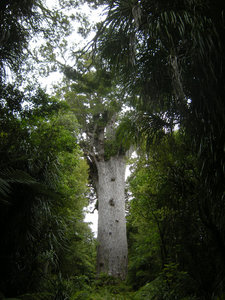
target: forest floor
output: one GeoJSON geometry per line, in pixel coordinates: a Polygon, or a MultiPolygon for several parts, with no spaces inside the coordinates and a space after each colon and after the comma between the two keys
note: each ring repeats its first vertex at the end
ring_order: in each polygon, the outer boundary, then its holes
{"type": "Polygon", "coordinates": [[[130,287],[125,283],[121,282],[123,283],[113,285],[109,284],[110,285],[106,284],[100,286],[96,285],[94,287],[90,288],[90,287],[85,290],[81,290],[76,292],[70,300],[139,300],[148,299],[148,295],[141,289],[137,291],[133,291],[131,287],[130,287]]]}
{"type": "Polygon", "coordinates": [[[78,292],[71,300],[110,300],[132,300],[141,299],[139,298],[135,298],[133,293],[132,292],[130,293],[117,294],[113,294],[107,290],[103,291],[102,289],[102,291],[91,294],[88,293],[84,291],[78,292]]]}

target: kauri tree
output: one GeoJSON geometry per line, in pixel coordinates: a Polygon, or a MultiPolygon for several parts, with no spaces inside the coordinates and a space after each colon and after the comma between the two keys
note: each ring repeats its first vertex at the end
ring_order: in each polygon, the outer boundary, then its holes
{"type": "Polygon", "coordinates": [[[98,225],[97,273],[107,273],[107,274],[124,279],[126,275],[127,263],[127,244],[125,214],[125,179],[126,153],[129,148],[129,143],[118,141],[116,133],[120,122],[121,112],[124,101],[124,97],[113,82],[110,74],[106,70],[98,69],[94,69],[81,76],[77,76],[75,71],[66,72],[76,80],[69,86],[69,90],[66,94],[66,99],[69,104],[76,115],[81,127],[81,140],[80,144],[84,152],[90,167],[90,177],[98,199],[98,212],[99,214],[98,225]]]}

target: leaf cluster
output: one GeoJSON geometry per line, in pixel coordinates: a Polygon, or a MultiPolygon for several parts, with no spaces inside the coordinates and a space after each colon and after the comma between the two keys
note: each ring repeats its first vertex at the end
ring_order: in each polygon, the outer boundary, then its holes
{"type": "Polygon", "coordinates": [[[86,199],[87,187],[87,165],[81,157],[81,153],[77,144],[77,136],[78,132],[76,119],[67,111],[64,103],[48,96],[42,90],[34,91],[30,90],[22,91],[11,85],[1,85],[1,122],[0,151],[1,155],[0,190],[1,219],[0,232],[1,236],[4,241],[1,248],[1,282],[0,289],[7,296],[12,296],[36,292],[41,289],[43,291],[51,291],[52,296],[58,292],[51,287],[51,276],[55,276],[61,270],[64,276],[70,276],[87,272],[92,273],[93,266],[94,248],[93,238],[87,225],[83,223],[83,207],[88,204],[86,199]],[[85,254],[89,251],[89,255],[85,254]]]}
{"type": "Polygon", "coordinates": [[[37,11],[38,2],[31,0],[12,1],[8,1],[2,0],[0,6],[0,69],[0,76],[1,80],[5,73],[7,67],[8,67],[15,71],[18,70],[19,66],[24,58],[23,56],[24,48],[28,46],[28,41],[31,35],[33,30],[36,31],[40,20],[40,15],[37,11]]]}
{"type": "Polygon", "coordinates": [[[130,188],[132,193],[128,218],[128,237],[130,250],[129,281],[137,289],[144,285],[143,292],[154,298],[157,294],[158,299],[173,299],[179,295],[180,298],[186,296],[206,297],[214,293],[220,294],[222,292],[217,287],[218,282],[223,281],[223,275],[216,277],[209,275],[217,272],[220,268],[220,258],[218,250],[207,227],[204,226],[204,221],[199,210],[199,204],[202,200],[199,192],[201,179],[199,173],[197,156],[192,153],[190,143],[188,143],[187,137],[181,130],[172,136],[167,134],[160,142],[151,145],[148,155],[143,153],[133,166],[133,172],[129,179],[130,188]]]}

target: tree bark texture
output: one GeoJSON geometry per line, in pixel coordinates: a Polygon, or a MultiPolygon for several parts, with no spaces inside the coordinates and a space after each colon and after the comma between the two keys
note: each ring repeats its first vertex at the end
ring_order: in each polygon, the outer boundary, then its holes
{"type": "Polygon", "coordinates": [[[124,155],[112,156],[108,161],[103,159],[97,162],[98,180],[96,186],[98,198],[98,211],[99,215],[98,220],[98,241],[97,264],[97,272],[100,273],[104,272],[115,277],[125,279],[127,270],[127,259],[128,253],[125,216],[125,170],[126,164],[124,155]]]}

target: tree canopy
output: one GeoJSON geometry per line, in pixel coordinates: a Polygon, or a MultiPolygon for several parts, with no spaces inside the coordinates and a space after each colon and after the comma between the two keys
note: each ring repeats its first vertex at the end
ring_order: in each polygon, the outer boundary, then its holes
{"type": "MultiPolygon", "coordinates": [[[[13,297],[20,299],[126,299],[193,299],[223,299],[225,294],[224,143],[225,139],[224,78],[224,41],[225,33],[224,14],[225,6],[223,1],[184,0],[180,1],[143,0],[59,1],[51,8],[43,1],[2,1],[0,5],[0,223],[1,246],[0,253],[0,298],[13,297]],[[127,181],[127,193],[126,210],[129,256],[127,281],[123,282],[106,274],[95,275],[96,248],[99,246],[84,219],[84,209],[92,197],[91,192],[99,179],[93,176],[99,162],[110,163],[112,157],[123,155],[134,143],[137,157],[129,159],[131,174],[127,181]],[[78,44],[74,32],[79,31],[85,39],[92,28],[88,20],[78,9],[81,4],[104,8],[105,19],[95,25],[96,34],[92,42],[82,49],[70,45],[71,35],[78,44]],[[64,74],[62,82],[54,88],[54,95],[48,95],[38,84],[39,77],[57,70],[64,74]],[[34,46],[35,39],[40,41],[41,45],[34,46]]],[[[115,199],[106,199],[112,209],[115,205],[115,199]]],[[[109,181],[115,185],[115,178],[111,176],[109,181]]]]}

